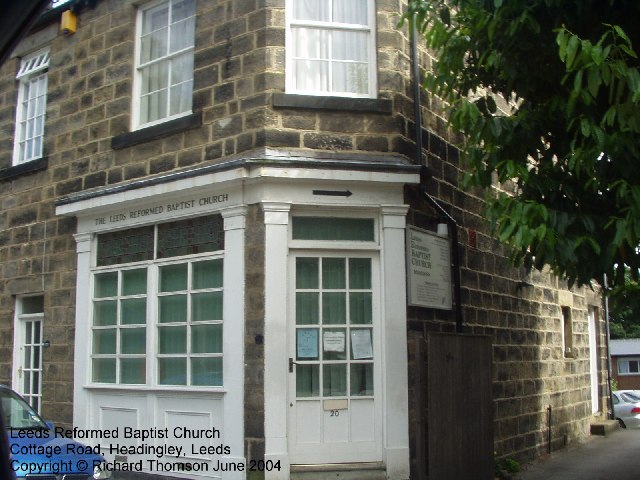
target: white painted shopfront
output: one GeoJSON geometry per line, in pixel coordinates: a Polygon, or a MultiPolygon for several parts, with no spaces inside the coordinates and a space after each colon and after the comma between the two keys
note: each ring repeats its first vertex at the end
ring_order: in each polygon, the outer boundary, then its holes
{"type": "MultiPolygon", "coordinates": [[[[57,214],[76,216],[78,266],[75,357],[74,427],[124,432],[125,427],[156,434],[158,438],[119,438],[117,443],[126,447],[116,458],[129,463],[150,457],[134,448],[140,445],[183,447],[180,456],[171,461],[207,464],[208,471],[190,472],[194,478],[245,478],[245,472],[215,472],[216,462],[244,463],[245,235],[247,206],[258,204],[264,213],[265,249],[264,387],[265,461],[280,468],[266,472],[266,479],[288,479],[291,465],[366,462],[385,464],[388,478],[403,479],[409,476],[405,260],[405,215],[403,185],[417,182],[417,175],[401,164],[364,165],[356,163],[323,169],[317,160],[309,167],[281,162],[234,162],[76,195],[58,204],[57,214]],[[210,438],[179,438],[185,432],[218,432],[210,438]],[[220,444],[229,448],[224,454],[212,453],[220,444]]],[[[97,439],[104,451],[108,439],[97,439]]]]}

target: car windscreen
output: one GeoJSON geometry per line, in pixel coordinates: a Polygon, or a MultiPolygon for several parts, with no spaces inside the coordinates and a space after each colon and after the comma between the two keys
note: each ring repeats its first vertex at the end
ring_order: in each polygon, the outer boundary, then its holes
{"type": "Polygon", "coordinates": [[[1,405],[5,428],[10,429],[24,429],[47,428],[46,424],[39,416],[31,406],[20,397],[10,390],[0,389],[0,405],[1,405]]]}

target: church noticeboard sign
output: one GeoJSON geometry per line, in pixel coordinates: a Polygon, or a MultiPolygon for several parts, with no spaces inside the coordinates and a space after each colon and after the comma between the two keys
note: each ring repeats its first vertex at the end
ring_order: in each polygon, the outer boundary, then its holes
{"type": "Polygon", "coordinates": [[[407,227],[407,273],[408,301],[409,305],[430,308],[452,310],[450,246],[449,239],[430,232],[413,227],[407,227]]]}

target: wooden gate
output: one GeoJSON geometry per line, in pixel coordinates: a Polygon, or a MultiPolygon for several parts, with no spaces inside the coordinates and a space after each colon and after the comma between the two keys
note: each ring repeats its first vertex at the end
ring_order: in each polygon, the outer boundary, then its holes
{"type": "Polygon", "coordinates": [[[427,339],[427,424],[428,480],[459,480],[463,479],[490,480],[494,479],[493,442],[492,365],[492,337],[450,334],[428,334],[427,339]]]}

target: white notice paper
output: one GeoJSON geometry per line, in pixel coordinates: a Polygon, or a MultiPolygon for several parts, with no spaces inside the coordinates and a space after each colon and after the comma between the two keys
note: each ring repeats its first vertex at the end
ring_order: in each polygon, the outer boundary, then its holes
{"type": "Polygon", "coordinates": [[[352,355],[354,360],[363,359],[368,359],[373,357],[372,343],[371,336],[371,331],[367,329],[351,330],[351,343],[352,355]]]}
{"type": "Polygon", "coordinates": [[[323,335],[323,346],[324,352],[345,352],[345,332],[337,332],[325,331],[323,335]]]}

